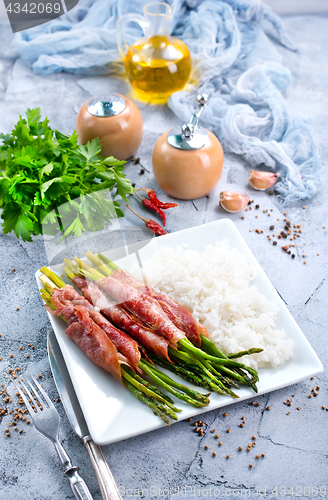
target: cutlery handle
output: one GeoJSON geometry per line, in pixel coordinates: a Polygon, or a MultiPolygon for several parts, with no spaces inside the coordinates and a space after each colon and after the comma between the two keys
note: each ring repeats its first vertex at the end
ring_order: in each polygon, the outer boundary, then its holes
{"type": "Polygon", "coordinates": [[[74,495],[77,500],[94,500],[86,484],[78,472],[78,467],[73,467],[65,472],[69,479],[71,488],[74,495]]]}
{"type": "Polygon", "coordinates": [[[88,436],[82,439],[87,450],[102,494],[103,500],[123,500],[120,494],[112,474],[110,470],[103,454],[100,447],[96,445],[90,436],[88,436]]]}
{"type": "Polygon", "coordinates": [[[54,444],[62,464],[65,468],[64,475],[68,477],[72,491],[74,495],[77,500],[94,500],[86,484],[78,472],[79,468],[72,465],[70,458],[57,438],[54,444]]]}

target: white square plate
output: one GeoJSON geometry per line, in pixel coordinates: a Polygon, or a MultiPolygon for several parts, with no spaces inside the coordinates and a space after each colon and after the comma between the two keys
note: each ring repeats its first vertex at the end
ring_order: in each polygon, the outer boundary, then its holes
{"type": "MultiPolygon", "coordinates": [[[[48,315],[57,338],[93,440],[101,446],[138,435],[161,427],[165,425],[148,407],[140,402],[125,388],[109,374],[91,362],[72,340],[65,335],[65,324],[60,318],[48,315]]],[[[293,384],[322,372],[323,366],[306,338],[292,317],[286,306],[265,274],[233,223],[228,218],[211,223],[152,239],[142,252],[146,259],[160,246],[175,247],[180,244],[187,244],[190,249],[202,251],[206,245],[215,243],[215,241],[227,239],[230,245],[246,256],[256,269],[256,277],[253,282],[261,293],[277,304],[279,310],[276,323],[276,328],[285,330],[287,337],[294,340],[294,354],[291,360],[280,367],[259,369],[258,395],[265,393],[293,384]]],[[[212,393],[210,404],[204,409],[197,409],[188,405],[181,401],[177,401],[177,406],[183,410],[179,415],[180,420],[237,402],[233,398],[212,393]]],[[[244,387],[238,391],[239,401],[257,396],[250,388],[244,387]]],[[[128,266],[131,262],[132,256],[119,260],[120,267],[128,266]]],[[[62,276],[62,265],[52,267],[54,271],[62,276]]],[[[36,272],[36,276],[39,288],[41,288],[39,278],[40,273],[36,272]]],[[[174,379],[174,374],[167,372],[174,379]]]]}

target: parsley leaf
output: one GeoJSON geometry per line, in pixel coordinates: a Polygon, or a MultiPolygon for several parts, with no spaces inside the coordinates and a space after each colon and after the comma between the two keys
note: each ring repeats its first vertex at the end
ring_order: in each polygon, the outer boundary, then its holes
{"type": "Polygon", "coordinates": [[[25,241],[32,241],[32,235],[43,231],[49,234],[55,234],[59,227],[59,219],[63,228],[64,236],[71,233],[79,237],[85,230],[97,231],[114,217],[123,217],[118,201],[113,202],[101,194],[105,189],[111,190],[116,186],[118,195],[126,201],[128,195],[134,192],[129,180],[125,178],[123,171],[125,162],[112,157],[104,158],[100,155],[101,147],[99,138],[94,139],[85,145],[78,145],[78,136],[75,129],[71,135],[67,135],[51,128],[47,117],[42,121],[40,108],[26,110],[26,118],[20,117],[11,134],[0,134],[0,206],[3,210],[1,215],[3,231],[7,233],[14,231],[17,237],[21,237],[25,241]],[[80,198],[80,203],[75,202],[75,198],[80,198]],[[60,214],[59,218],[55,214],[60,214]]]}

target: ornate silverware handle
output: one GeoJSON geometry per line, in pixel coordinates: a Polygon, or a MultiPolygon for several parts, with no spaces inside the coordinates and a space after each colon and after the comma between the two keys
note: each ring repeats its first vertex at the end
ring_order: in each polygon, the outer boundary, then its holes
{"type": "Polygon", "coordinates": [[[83,438],[84,444],[88,452],[102,495],[104,500],[123,500],[120,494],[112,474],[105,459],[100,447],[96,445],[90,436],[83,438]]]}
{"type": "Polygon", "coordinates": [[[62,464],[65,468],[65,472],[64,475],[68,477],[72,491],[74,495],[77,500],[94,500],[86,484],[83,479],[78,472],[79,468],[73,465],[68,455],[61,444],[57,438],[54,442],[55,447],[62,464]]]}
{"type": "Polygon", "coordinates": [[[78,467],[73,467],[65,473],[68,476],[70,483],[71,488],[74,495],[77,500],[93,500],[93,498],[86,484],[78,472],[78,467]]]}

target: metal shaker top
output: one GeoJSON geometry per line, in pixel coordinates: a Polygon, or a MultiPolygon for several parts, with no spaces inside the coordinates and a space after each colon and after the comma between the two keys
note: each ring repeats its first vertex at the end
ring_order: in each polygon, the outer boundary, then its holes
{"type": "Polygon", "coordinates": [[[111,93],[109,94],[97,96],[93,98],[88,102],[87,107],[88,112],[93,115],[99,117],[106,117],[115,116],[121,113],[126,107],[126,103],[124,98],[117,94],[111,93]]]}
{"type": "Polygon", "coordinates": [[[178,149],[187,150],[194,150],[202,148],[209,140],[209,135],[207,131],[199,127],[198,126],[199,119],[209,99],[207,94],[200,94],[197,96],[198,110],[191,118],[190,122],[182,125],[181,129],[174,128],[168,133],[167,140],[170,145],[178,149]]]}

